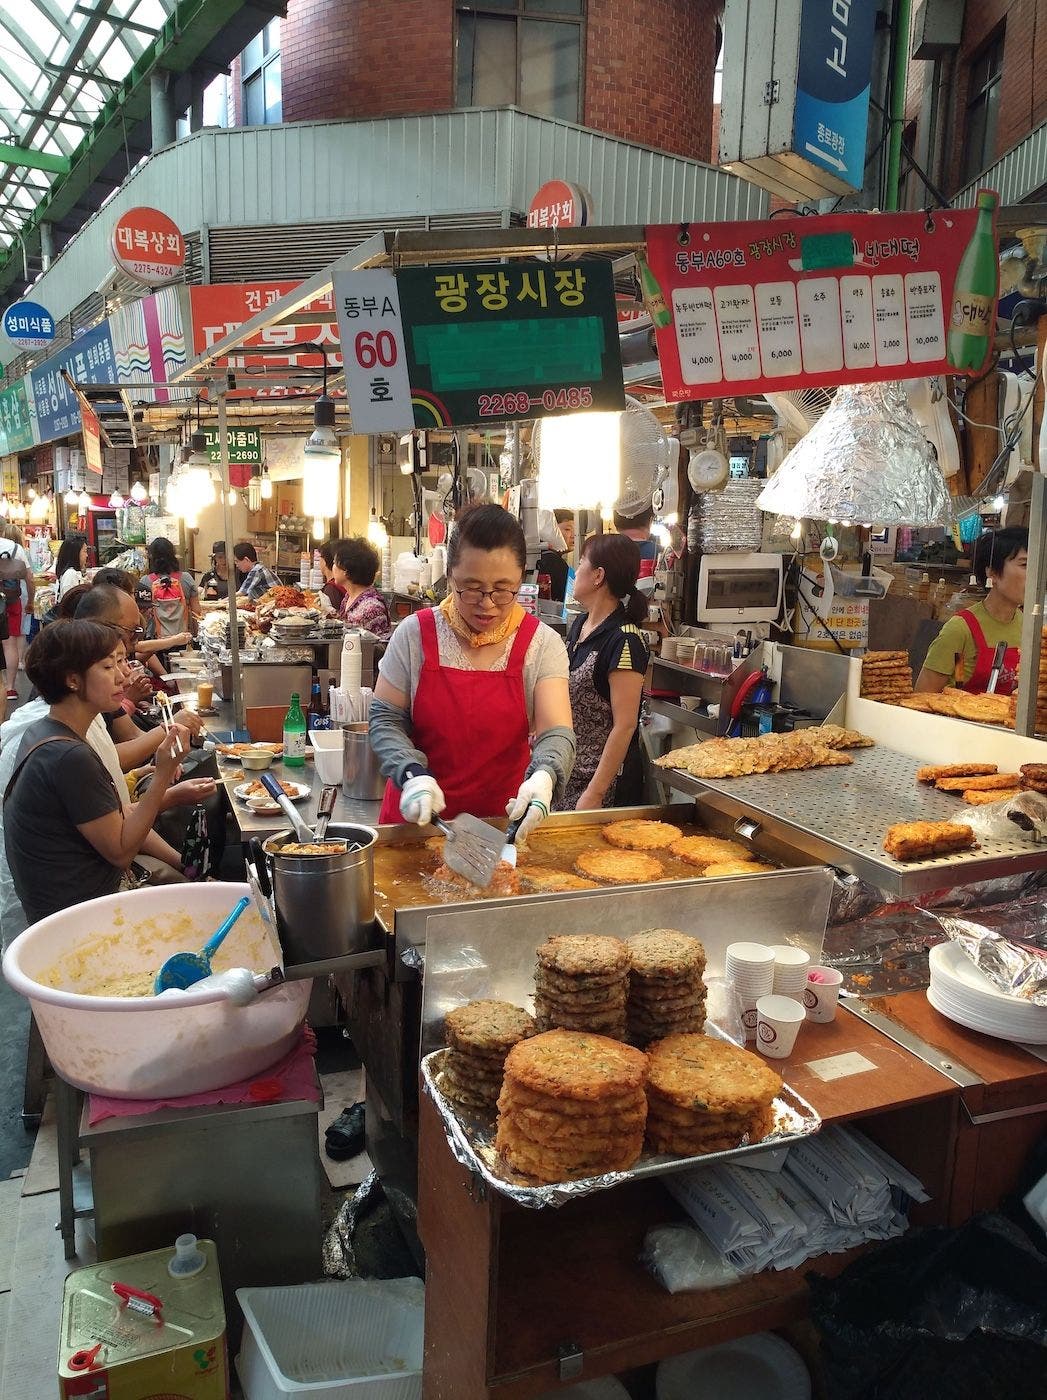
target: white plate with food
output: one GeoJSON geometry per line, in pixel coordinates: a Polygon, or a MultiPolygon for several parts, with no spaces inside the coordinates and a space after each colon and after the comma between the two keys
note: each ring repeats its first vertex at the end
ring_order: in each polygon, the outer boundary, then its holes
{"type": "MultiPolygon", "coordinates": [[[[274,811],[281,811],[278,805],[259,781],[241,783],[232,789],[234,797],[243,802],[262,801],[274,811]]],[[[284,794],[294,802],[304,801],[310,794],[311,788],[307,785],[279,779],[284,794]]]]}
{"type": "Polygon", "coordinates": [[[244,754],[249,754],[253,752],[271,752],[273,763],[281,760],[283,752],[283,744],[271,742],[239,742],[237,743],[219,743],[215,745],[219,757],[229,762],[240,762],[244,754]]]}

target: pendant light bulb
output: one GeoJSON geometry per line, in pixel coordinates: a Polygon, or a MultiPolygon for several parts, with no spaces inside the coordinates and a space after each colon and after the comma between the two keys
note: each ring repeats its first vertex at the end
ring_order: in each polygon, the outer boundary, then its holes
{"type": "Polygon", "coordinates": [[[140,480],[135,480],[130,489],[130,498],[135,504],[140,505],[148,500],[148,492],[143,484],[140,480]]]}
{"type": "Polygon", "coordinates": [[[63,502],[69,506],[74,506],[79,504],[79,492],[71,488],[64,493],[63,502]]]}
{"type": "Polygon", "coordinates": [[[85,490],[80,493],[78,499],[79,513],[85,516],[90,509],[92,504],[90,495],[85,490]]]}
{"type": "Polygon", "coordinates": [[[122,508],[125,503],[125,499],[118,489],[115,489],[110,496],[108,503],[110,507],[118,509],[122,508]]]}
{"type": "Polygon", "coordinates": [[[260,500],[270,500],[273,496],[273,483],[268,473],[268,468],[264,467],[261,477],[259,488],[260,500]]]}
{"type": "Polygon", "coordinates": [[[326,533],[326,523],[324,519],[317,517],[312,520],[312,536],[316,539],[323,539],[326,533]]]}

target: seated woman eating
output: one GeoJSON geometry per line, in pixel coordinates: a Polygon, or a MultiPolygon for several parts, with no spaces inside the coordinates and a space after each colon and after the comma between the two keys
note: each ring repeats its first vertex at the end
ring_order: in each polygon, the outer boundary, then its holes
{"type": "Polygon", "coordinates": [[[124,640],[116,629],[92,621],[58,621],[43,629],[26,653],[27,676],[50,706],[48,717],[30,726],[22,738],[16,766],[4,794],[4,842],[15,888],[30,923],[82,901],[117,892],[134,858],[141,852],[167,858],[171,849],[151,829],[178,768],[177,735],[166,738],[155,753],[155,779],[137,805],[126,809],[104,764],[86,739],[87,731],[97,716],[120,707],[126,673],[124,640]]]}

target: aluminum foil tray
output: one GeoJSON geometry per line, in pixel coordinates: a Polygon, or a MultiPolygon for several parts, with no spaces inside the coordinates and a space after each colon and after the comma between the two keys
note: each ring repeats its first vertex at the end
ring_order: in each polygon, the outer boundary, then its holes
{"type": "MultiPolygon", "coordinates": [[[[446,1138],[456,1161],[481,1177],[488,1186],[519,1205],[533,1209],[557,1207],[584,1196],[613,1187],[630,1180],[665,1175],[723,1161],[732,1161],[768,1148],[784,1146],[819,1131],[822,1121],[811,1105],[785,1085],[774,1103],[775,1123],[772,1131],[758,1142],[722,1151],[689,1157],[644,1153],[630,1170],[556,1184],[535,1185],[530,1179],[513,1172],[494,1150],[495,1123],[492,1117],[467,1114],[447,1102],[434,1083],[447,1050],[442,1048],[423,1057],[421,1067],[424,1091],[431,1097],[443,1121],[446,1138]]],[[[715,1034],[715,1028],[710,1025],[707,1032],[715,1034]]]]}
{"type": "Polygon", "coordinates": [[[917,782],[916,773],[923,761],[876,744],[872,747],[848,751],[853,763],[849,766],[721,779],[698,779],[676,769],[657,770],[667,785],[695,796],[736,819],[755,819],[766,832],[786,835],[816,859],[864,878],[883,892],[905,897],[935,889],[943,889],[1027,870],[1047,868],[1047,844],[1035,845],[1027,834],[1017,832],[1014,840],[983,841],[977,849],[923,861],[899,862],[882,851],[887,829],[896,822],[962,820],[971,812],[957,795],[945,793],[917,782]]]}

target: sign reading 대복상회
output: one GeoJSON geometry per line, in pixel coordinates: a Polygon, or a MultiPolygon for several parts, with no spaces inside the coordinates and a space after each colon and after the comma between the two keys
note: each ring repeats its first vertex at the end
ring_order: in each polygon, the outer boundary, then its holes
{"type": "Polygon", "coordinates": [[[135,280],[148,286],[162,285],[178,276],[184,264],[186,252],[184,239],[176,224],[162,211],[149,207],[141,206],[130,209],[120,216],[114,226],[111,239],[112,253],[117,266],[135,280]]]}
{"type": "Polygon", "coordinates": [[[646,230],[648,263],[666,318],[657,322],[658,357],[668,402],[963,372],[977,375],[991,354],[995,318],[996,258],[992,223],[996,197],[985,191],[977,208],[901,214],[852,213],[732,223],[653,226],[646,230]]]}
{"type": "Polygon", "coordinates": [[[529,419],[583,410],[622,410],[625,403],[611,264],[603,259],[581,259],[569,262],[514,262],[485,267],[473,264],[400,269],[396,274],[415,426],[425,428],[529,419]]]}
{"type": "Polygon", "coordinates": [[[583,227],[591,222],[591,199],[586,190],[572,182],[556,179],[544,182],[532,197],[527,216],[527,227],[532,228],[553,229],[563,227],[583,227]]]}

